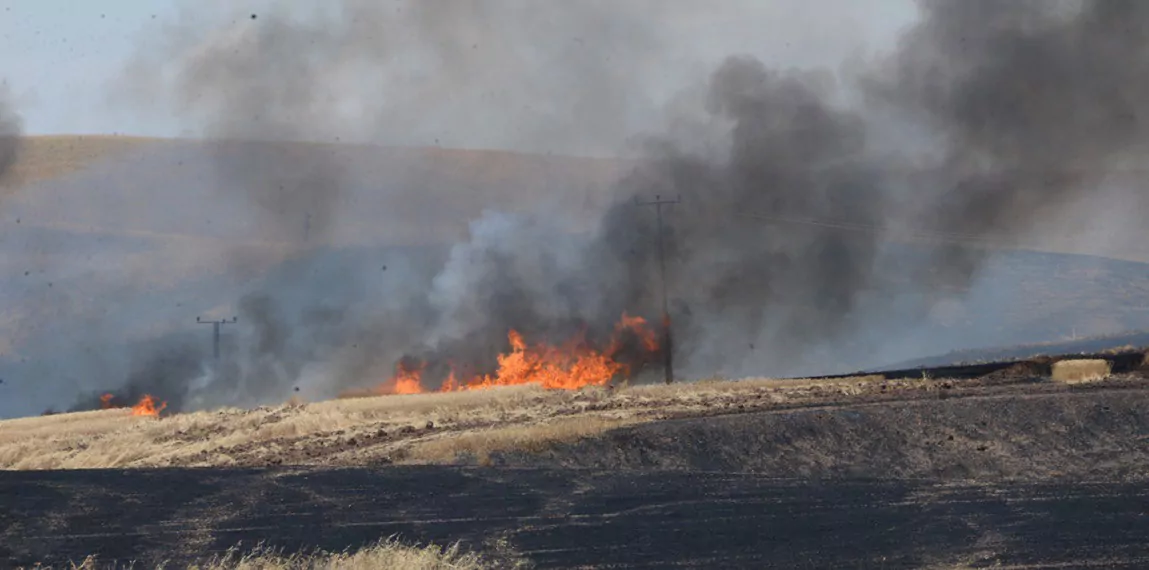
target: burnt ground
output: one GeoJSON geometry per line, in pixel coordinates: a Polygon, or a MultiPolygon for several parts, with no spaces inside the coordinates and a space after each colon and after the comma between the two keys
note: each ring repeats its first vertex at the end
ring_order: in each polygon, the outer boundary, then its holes
{"type": "Polygon", "coordinates": [[[1149,390],[1143,380],[1080,388],[1036,385],[1027,392],[1014,387],[988,387],[960,396],[946,397],[944,390],[929,398],[837,405],[813,405],[796,409],[690,417],[620,428],[598,437],[550,447],[544,451],[495,454],[495,465],[559,468],[691,470],[754,473],[775,477],[910,478],[997,480],[1149,480],[1149,390]]]}
{"type": "Polygon", "coordinates": [[[723,473],[481,469],[450,467],[393,467],[381,469],[91,471],[0,473],[0,489],[5,507],[0,513],[0,565],[5,567],[76,560],[95,552],[105,561],[184,562],[237,544],[259,542],[291,550],[315,548],[342,550],[395,534],[411,542],[461,540],[466,547],[498,555],[501,540],[538,567],[672,567],[908,568],[935,565],[1003,565],[1145,567],[1149,560],[1143,541],[1149,533],[1149,489],[1142,484],[1113,482],[971,484],[904,480],[798,480],[723,473]]]}

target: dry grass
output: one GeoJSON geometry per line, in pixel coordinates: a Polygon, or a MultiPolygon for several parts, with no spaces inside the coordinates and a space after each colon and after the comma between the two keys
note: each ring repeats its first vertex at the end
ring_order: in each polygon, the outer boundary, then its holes
{"type": "Polygon", "coordinates": [[[102,159],[126,153],[163,140],[143,137],[83,135],[29,136],[23,139],[17,160],[0,191],[0,195],[26,184],[67,175],[80,170],[102,159]]]}
{"type": "Polygon", "coordinates": [[[515,450],[530,452],[538,452],[555,443],[569,442],[603,433],[610,430],[639,423],[637,418],[614,419],[599,417],[576,417],[547,422],[543,421],[532,424],[489,428],[451,437],[446,437],[418,443],[412,447],[404,459],[409,462],[422,463],[453,463],[461,459],[469,459],[485,465],[489,463],[491,454],[496,452],[515,450]]]}
{"type": "Polygon", "coordinates": [[[1053,381],[1069,384],[1074,384],[1098,381],[1109,377],[1111,371],[1109,361],[1101,359],[1082,359],[1080,360],[1068,360],[1058,361],[1053,364],[1051,377],[1053,381]]]}
{"type": "Polygon", "coordinates": [[[859,395],[936,389],[937,382],[922,380],[887,381],[879,377],[803,381],[762,379],[703,382],[572,391],[547,391],[531,385],[482,391],[337,400],[306,404],[295,403],[249,410],[229,409],[180,414],[160,418],[134,417],[125,410],[109,410],[0,421],[0,469],[12,470],[208,466],[250,466],[291,464],[360,465],[378,462],[437,463],[464,459],[481,462],[498,450],[538,450],[554,443],[589,437],[624,426],[684,415],[723,413],[838,400],[859,395]]]}
{"type": "MultiPolygon", "coordinates": [[[[385,569],[408,570],[483,570],[496,567],[475,554],[462,552],[457,544],[445,548],[434,545],[423,547],[414,547],[402,544],[391,538],[353,552],[331,553],[326,552],[287,554],[261,546],[246,552],[234,548],[223,555],[214,557],[206,562],[188,566],[188,570],[372,570],[385,569]]],[[[70,570],[101,570],[103,567],[96,558],[90,557],[80,563],[69,566],[70,570]]],[[[48,570],[45,566],[35,566],[39,570],[48,570]]]]}

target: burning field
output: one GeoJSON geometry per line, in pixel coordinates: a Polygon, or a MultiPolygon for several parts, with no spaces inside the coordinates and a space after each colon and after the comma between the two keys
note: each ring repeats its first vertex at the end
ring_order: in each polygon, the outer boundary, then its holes
{"type": "MultiPolygon", "coordinates": [[[[849,60],[837,73],[796,67],[754,54],[710,54],[701,70],[671,81],[661,76],[663,51],[693,44],[654,14],[701,15],[691,2],[651,10],[599,2],[549,5],[556,15],[523,23],[497,3],[477,3],[473,14],[446,7],[385,11],[370,3],[340,2],[322,25],[283,13],[233,20],[216,34],[174,34],[141,52],[125,101],[181,116],[208,141],[130,157],[135,169],[75,172],[61,193],[14,202],[9,218],[31,220],[74,203],[78,227],[123,225],[125,216],[190,232],[215,232],[182,280],[166,274],[166,262],[188,249],[137,254],[131,274],[111,272],[84,251],[65,262],[19,261],[2,291],[19,291],[0,367],[14,396],[0,400],[0,416],[100,409],[108,392],[116,405],[136,405],[148,394],[169,413],[277,404],[294,395],[312,401],[367,394],[408,394],[520,385],[567,389],[640,381],[671,356],[680,377],[808,376],[863,369],[974,344],[1033,342],[1076,331],[1077,323],[1046,322],[1022,340],[1001,318],[1018,284],[982,281],[1007,249],[1031,242],[1144,243],[1141,157],[1149,146],[1140,129],[1149,73],[1113,54],[1143,52],[1148,40],[1125,25],[1148,14],[1138,2],[1024,3],[922,2],[881,53],[849,60]],[[410,16],[412,50],[444,65],[435,86],[403,80],[344,86],[347,76],[392,78],[392,48],[372,32],[410,16]],[[602,35],[596,22],[619,21],[650,33],[585,42],[572,52],[527,33],[543,21],[581,22],[590,38],[602,35]],[[506,136],[537,155],[509,162],[491,153],[446,153],[436,141],[464,125],[485,143],[506,136]],[[224,333],[219,359],[188,319],[212,310],[240,317],[224,333]],[[435,125],[420,150],[378,150],[415,117],[435,125]],[[501,97],[429,102],[446,93],[476,93],[475,81],[500,94],[507,85],[530,85],[494,120],[501,97]],[[365,226],[414,228],[400,232],[409,248],[366,238],[365,226]],[[600,81],[538,82],[570,69],[570,58],[600,81]],[[615,156],[607,169],[581,158],[559,168],[562,142],[571,155],[615,156]],[[530,125],[517,114],[542,107],[561,125],[530,125]],[[313,51],[346,62],[347,68],[294,59],[313,51]],[[371,90],[410,84],[427,88],[409,98],[371,90]],[[663,312],[673,320],[674,347],[660,347],[663,312]],[[115,194],[123,177],[132,178],[146,197],[115,194]],[[349,154],[332,150],[343,139],[368,143],[349,154]],[[659,196],[681,198],[677,205],[649,207],[659,196]],[[163,274],[169,288],[138,285],[163,274]],[[1082,229],[1081,220],[1099,221],[1100,234],[1082,229]],[[395,100],[418,107],[397,112],[395,100]],[[662,97],[645,97],[655,82],[662,97]],[[538,50],[540,62],[519,59],[538,50]]],[[[0,108],[0,171],[12,169],[22,134],[16,98],[0,108]]],[[[29,251],[60,251],[59,235],[16,228],[9,243],[29,251]]],[[[1148,322],[1125,314],[1106,317],[1098,327],[1119,330],[1148,322]]],[[[129,242],[132,251],[151,251],[148,243],[129,242]]],[[[119,250],[92,253],[118,260],[119,250]]]]}
{"type": "MultiPolygon", "coordinates": [[[[217,13],[151,27],[110,89],[138,125],[154,123],[196,139],[150,147],[142,138],[80,161],[55,160],[57,146],[28,145],[21,105],[35,89],[0,92],[0,419],[0,453],[0,471],[62,470],[82,481],[73,470],[166,468],[158,478],[247,468],[297,468],[419,466],[446,474],[477,466],[494,480],[521,469],[714,473],[807,480],[1144,481],[1149,463],[1149,364],[1141,353],[996,363],[836,377],[936,353],[1148,328],[1149,265],[1130,263],[1119,272],[1056,255],[1033,261],[1021,248],[1146,254],[1146,194],[1149,112],[1149,1],[925,0],[890,10],[859,9],[857,2],[804,3],[662,0],[509,3],[334,0],[313,8],[217,13]],[[858,21],[895,15],[877,48],[845,38],[858,21]]],[[[556,521],[581,525],[572,502],[525,496],[554,542],[539,551],[572,553],[556,521]]],[[[196,505],[232,525],[232,507],[263,521],[275,501],[256,493],[240,506],[196,505]]],[[[44,532],[13,522],[5,535],[49,540],[64,527],[48,516],[44,532]]],[[[673,496],[655,518],[662,534],[687,503],[673,496]]],[[[400,514],[431,526],[456,523],[417,508],[400,514]]],[[[736,520],[714,495],[698,499],[719,520],[736,520]]],[[[952,511],[923,519],[960,519],[966,527],[992,525],[952,511]]],[[[689,527],[670,533],[680,539],[707,535],[689,527]]],[[[666,487],[617,491],[632,499],[666,487]]],[[[81,508],[74,527],[100,519],[81,508]]],[[[821,504],[809,528],[825,531],[821,504]]]]}
{"type": "Polygon", "coordinates": [[[104,394],[100,399],[102,409],[117,409],[130,407],[132,416],[157,417],[167,406],[166,402],[160,402],[157,406],[156,399],[149,395],[144,395],[136,404],[129,406],[121,406],[114,402],[115,398],[114,394],[104,394]]]}
{"type": "Polygon", "coordinates": [[[544,343],[529,344],[522,334],[512,329],[508,334],[509,352],[497,355],[497,368],[494,373],[468,376],[461,374],[454,364],[450,364],[447,376],[439,380],[437,388],[429,389],[426,362],[402,361],[396,365],[395,375],[373,389],[344,392],[341,397],[399,394],[420,394],[428,391],[449,392],[479,390],[509,386],[533,385],[552,390],[576,390],[588,387],[604,387],[615,381],[629,381],[660,355],[660,348],[654,332],[648,328],[645,319],[624,314],[614,328],[614,332],[606,346],[596,347],[588,341],[585,330],[558,346],[544,343]]]}
{"type": "Polygon", "coordinates": [[[508,377],[505,372],[471,383],[435,388],[423,384],[413,369],[383,384],[390,395],[358,394],[351,398],[312,403],[295,400],[280,406],[169,414],[151,397],[134,406],[82,412],[0,422],[0,469],[44,469],[306,465],[349,466],[412,464],[658,467],[761,471],[776,476],[846,472],[927,477],[962,471],[981,477],[1097,475],[1096,449],[1113,447],[1115,456],[1106,477],[1133,473],[1149,460],[1131,449],[1149,422],[1137,409],[1148,395],[1141,359],[1132,359],[1086,384],[1068,384],[1050,380],[1050,359],[995,370],[981,377],[947,378],[874,376],[816,380],[716,380],[670,385],[608,384],[606,372],[592,367],[586,386],[574,389],[562,382],[548,386],[544,380],[578,371],[576,355],[604,355],[587,349],[551,354],[557,347],[538,347],[535,354],[558,359],[535,362],[524,345],[503,356],[505,361],[521,359],[541,376],[536,380],[496,385],[483,382],[508,377]]]}

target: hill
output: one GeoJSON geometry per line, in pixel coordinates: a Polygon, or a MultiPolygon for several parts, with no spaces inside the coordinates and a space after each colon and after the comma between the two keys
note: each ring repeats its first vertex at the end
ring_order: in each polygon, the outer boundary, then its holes
{"type": "MultiPolygon", "coordinates": [[[[142,233],[156,237],[213,237],[260,242],[268,240],[267,223],[255,217],[257,207],[240,195],[240,184],[287,183],[330,198],[339,227],[326,241],[362,243],[371,240],[453,242],[461,236],[467,222],[488,207],[519,211],[550,201],[568,218],[601,204],[608,190],[631,163],[619,160],[539,155],[502,151],[378,146],[327,143],[226,141],[64,135],[26,138],[4,191],[7,211],[21,211],[23,223],[62,229],[81,229],[98,233],[142,233]],[[224,172],[238,164],[258,172],[254,179],[246,173],[224,172]],[[237,207],[245,216],[237,220],[237,207]]],[[[301,213],[292,240],[303,239],[305,222],[301,213]]]]}
{"type": "Polygon", "coordinates": [[[22,138],[17,160],[0,187],[0,198],[17,192],[21,187],[41,181],[67,176],[103,160],[113,159],[148,146],[162,143],[163,139],[142,137],[95,135],[45,135],[22,138]]]}
{"type": "MultiPolygon", "coordinates": [[[[452,243],[467,234],[469,222],[489,207],[514,212],[550,205],[555,231],[580,232],[606,200],[616,179],[629,170],[626,161],[534,155],[498,151],[379,147],[343,144],[173,140],[120,137],[30,137],[17,167],[23,183],[0,204],[0,374],[5,392],[20,388],[20,397],[0,398],[0,417],[38,413],[46,408],[67,409],[80,395],[121,386],[139,349],[157,337],[178,338],[180,345],[208,350],[206,331],[193,323],[196,316],[230,312],[246,291],[303,281],[319,292],[327,281],[362,285],[380,300],[387,290],[381,267],[445,259],[452,243]],[[285,179],[331,197],[329,225],[320,233],[295,209],[287,215],[226,183],[233,174],[220,169],[256,159],[259,172],[310,172],[313,166],[322,178],[285,179]]],[[[967,290],[941,292],[928,319],[909,328],[894,315],[872,315],[865,321],[863,334],[826,348],[803,375],[828,374],[875,368],[927,354],[1149,330],[1149,311],[1137,310],[1149,296],[1149,265],[1092,256],[999,250],[967,290]]],[[[279,180],[256,177],[254,187],[279,180]]],[[[697,377],[715,373],[711,369],[694,371],[697,377]]],[[[285,391],[300,386],[294,382],[278,387],[285,391]]],[[[312,398],[333,397],[334,393],[305,395],[312,398]]],[[[898,274],[896,258],[888,272],[898,274]]]]}
{"type": "MultiPolygon", "coordinates": [[[[673,385],[547,391],[531,386],[440,394],[354,398],[308,404],[296,401],[250,410],[227,409],[154,417],[145,409],[115,409],[0,421],[0,469],[58,469],[301,465],[352,466],[390,464],[543,465],[566,467],[668,468],[755,472],[776,476],[816,476],[847,471],[855,476],[884,476],[896,468],[900,477],[951,476],[958,470],[971,477],[1023,476],[1040,478],[1056,472],[1081,476],[1100,470],[1096,451],[1124,440],[1127,430],[1143,430],[1142,420],[1121,411],[1145,403],[1145,378],[1139,370],[1122,370],[1106,382],[1068,387],[1017,367],[973,379],[854,377],[820,380],[719,380],[673,385]],[[1078,412],[1104,401],[1107,419],[1083,416],[1078,412]],[[804,448],[805,452],[786,461],[785,449],[804,448]],[[978,447],[992,442],[992,454],[978,447]],[[997,408],[1017,408],[1004,415],[997,408]]],[[[1129,466],[1149,459],[1126,451],[1114,456],[1107,476],[1119,476],[1129,466]]]]}

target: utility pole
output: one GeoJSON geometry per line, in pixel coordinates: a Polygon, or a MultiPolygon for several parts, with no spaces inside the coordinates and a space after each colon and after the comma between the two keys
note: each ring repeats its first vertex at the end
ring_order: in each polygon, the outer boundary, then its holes
{"type": "Polygon", "coordinates": [[[227,324],[233,324],[237,322],[237,317],[234,317],[230,320],[225,319],[219,320],[205,320],[200,317],[197,317],[196,322],[200,324],[209,324],[213,325],[213,351],[214,359],[218,361],[220,357],[220,340],[221,326],[227,324]]]}
{"type": "Polygon", "coordinates": [[[674,380],[673,368],[673,349],[668,301],[664,238],[662,208],[668,205],[681,203],[681,197],[671,200],[663,200],[660,195],[656,195],[654,201],[642,202],[636,197],[634,202],[639,206],[654,206],[656,211],[657,229],[657,236],[660,276],[661,282],[664,361],[665,383],[670,385],[674,380]]]}

